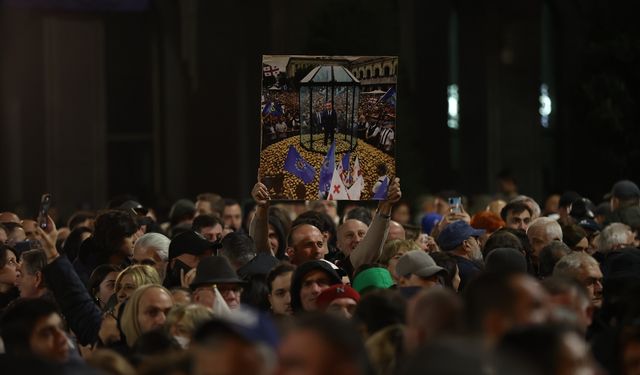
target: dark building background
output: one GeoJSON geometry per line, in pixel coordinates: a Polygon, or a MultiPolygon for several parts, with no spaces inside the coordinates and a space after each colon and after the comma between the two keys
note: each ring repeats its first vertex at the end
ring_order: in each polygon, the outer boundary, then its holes
{"type": "Polygon", "coordinates": [[[411,198],[453,187],[468,195],[496,192],[498,172],[511,170],[522,192],[541,200],[548,194],[571,188],[598,201],[616,179],[640,177],[640,149],[637,145],[640,92],[640,35],[635,2],[550,0],[496,1],[343,0],[232,2],[200,0],[114,1],[0,1],[0,207],[34,215],[41,192],[51,192],[62,216],[82,207],[102,208],[109,198],[129,191],[145,204],[165,206],[176,199],[211,190],[235,198],[248,197],[256,176],[259,142],[261,54],[399,55],[398,168],[406,197],[411,198]],[[460,129],[447,128],[447,86],[454,83],[459,86],[460,129]],[[553,106],[548,129],[540,125],[540,84],[548,84],[553,106]]]}

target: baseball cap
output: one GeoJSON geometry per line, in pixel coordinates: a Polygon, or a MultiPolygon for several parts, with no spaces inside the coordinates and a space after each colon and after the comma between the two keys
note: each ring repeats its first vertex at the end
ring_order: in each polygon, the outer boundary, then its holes
{"type": "Polygon", "coordinates": [[[353,282],[353,288],[361,294],[369,288],[382,289],[387,289],[394,285],[394,282],[389,272],[386,268],[378,267],[373,267],[360,272],[356,276],[353,282]]]}
{"type": "Polygon", "coordinates": [[[399,276],[404,276],[412,274],[422,277],[430,277],[446,270],[436,264],[432,257],[422,250],[414,250],[406,253],[399,259],[396,265],[396,274],[399,276]]]}
{"type": "Polygon", "coordinates": [[[611,189],[610,193],[606,194],[604,198],[608,200],[612,197],[623,199],[640,198],[640,190],[637,185],[633,182],[629,180],[622,180],[615,183],[611,189]]]}
{"type": "Polygon", "coordinates": [[[467,240],[470,237],[477,237],[485,233],[485,230],[479,229],[475,229],[464,221],[457,221],[448,225],[442,230],[437,239],[437,243],[443,251],[450,251],[461,245],[463,241],[467,240]]]}

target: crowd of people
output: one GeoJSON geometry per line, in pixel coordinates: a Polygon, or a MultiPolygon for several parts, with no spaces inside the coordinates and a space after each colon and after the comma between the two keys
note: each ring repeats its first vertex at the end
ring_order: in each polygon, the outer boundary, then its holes
{"type": "Polygon", "coordinates": [[[640,253],[637,233],[640,228],[640,188],[628,179],[615,183],[603,204],[597,205],[573,191],[547,198],[542,208],[536,200],[510,191],[507,198],[496,198],[478,212],[468,213],[456,192],[442,192],[425,201],[420,213],[411,215],[412,206],[403,200],[399,177],[389,183],[386,198],[373,207],[364,202],[342,202],[339,212],[335,201],[273,202],[265,185],[259,182],[252,189],[252,202],[244,206],[211,192],[175,202],[165,223],[157,219],[152,208],[131,200],[112,200],[104,210],[75,212],[65,223],[0,212],[0,364],[1,373],[94,374],[477,374],[640,374],[640,253]]]}
{"type": "MultiPolygon", "coordinates": [[[[319,91],[313,98],[312,113],[303,110],[303,118],[300,117],[299,96],[297,92],[285,91],[269,91],[264,96],[262,102],[262,112],[263,148],[287,137],[298,135],[301,127],[314,134],[321,134],[324,128],[321,117],[330,95],[319,91]]],[[[382,95],[361,94],[358,107],[352,120],[355,130],[348,129],[347,124],[349,122],[345,116],[346,103],[344,94],[334,96],[333,106],[339,114],[337,119],[336,130],[344,134],[350,134],[354,131],[358,138],[392,155],[395,150],[395,106],[380,100],[382,95]]]]}

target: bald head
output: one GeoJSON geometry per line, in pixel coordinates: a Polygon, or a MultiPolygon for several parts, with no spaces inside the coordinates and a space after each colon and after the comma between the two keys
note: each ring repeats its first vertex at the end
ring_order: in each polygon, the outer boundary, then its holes
{"type": "Polygon", "coordinates": [[[391,220],[390,219],[389,226],[389,230],[387,240],[388,241],[392,240],[397,239],[405,240],[406,238],[405,230],[401,224],[395,221],[391,220]]]}
{"type": "Polygon", "coordinates": [[[1,212],[0,215],[0,223],[9,223],[20,224],[20,219],[17,214],[10,212],[1,212]]]}
{"type": "Polygon", "coordinates": [[[337,236],[337,246],[345,255],[349,255],[357,246],[367,233],[368,227],[366,224],[359,220],[355,219],[349,219],[339,226],[337,236]]]}

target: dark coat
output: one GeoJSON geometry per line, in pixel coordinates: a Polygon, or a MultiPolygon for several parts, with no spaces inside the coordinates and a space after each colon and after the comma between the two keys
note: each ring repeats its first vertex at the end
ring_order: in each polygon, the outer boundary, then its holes
{"type": "Polygon", "coordinates": [[[66,256],[61,256],[46,266],[42,271],[48,288],[53,294],[60,308],[68,323],[69,327],[75,334],[78,340],[81,345],[88,345],[96,343],[99,337],[98,333],[100,329],[102,321],[102,313],[99,307],[95,303],[76,272],[73,266],[66,256]]]}

